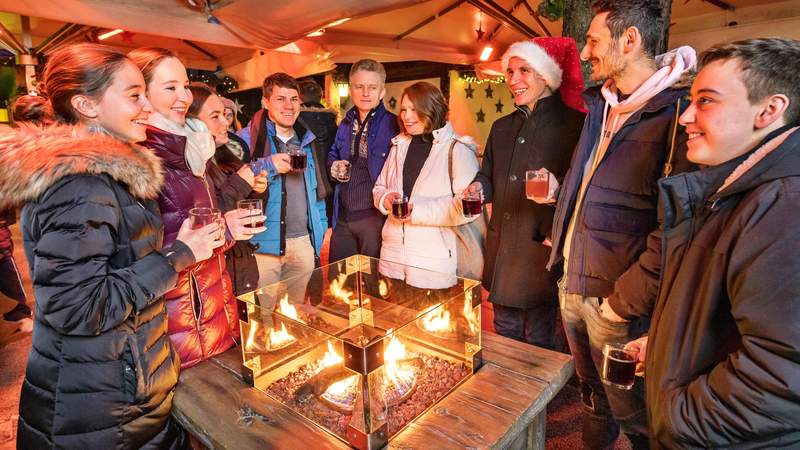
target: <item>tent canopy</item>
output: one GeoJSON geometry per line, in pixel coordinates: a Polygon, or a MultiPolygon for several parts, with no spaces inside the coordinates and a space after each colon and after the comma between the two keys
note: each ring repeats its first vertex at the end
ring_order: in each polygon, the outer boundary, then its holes
{"type": "MultiPolygon", "coordinates": [[[[350,62],[366,57],[387,61],[425,60],[461,64],[476,63],[481,50],[488,42],[496,50],[492,57],[497,59],[510,43],[532,35],[561,35],[561,23],[534,16],[539,0],[299,0],[117,0],[0,0],[0,20],[21,43],[23,34],[19,16],[31,17],[31,47],[37,47],[67,24],[76,24],[72,40],[82,40],[85,35],[120,28],[127,31],[102,42],[126,49],[150,45],[164,46],[174,50],[193,68],[212,69],[221,66],[238,79],[242,88],[256,86],[266,74],[280,70],[299,76],[330,70],[338,62],[350,62]],[[312,38],[306,35],[324,28],[324,34],[312,38]],[[350,19],[333,27],[329,24],[343,19],[350,19]]],[[[778,35],[800,39],[800,1],[726,0],[687,0],[673,3],[671,45],[692,44],[701,49],[719,40],[761,35],[778,35]]]]}

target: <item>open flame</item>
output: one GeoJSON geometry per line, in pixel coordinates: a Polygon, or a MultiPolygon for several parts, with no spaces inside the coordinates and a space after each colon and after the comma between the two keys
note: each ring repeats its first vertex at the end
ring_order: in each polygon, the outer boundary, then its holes
{"type": "Polygon", "coordinates": [[[453,331],[454,325],[450,318],[450,312],[446,310],[446,308],[440,304],[433,306],[438,309],[436,312],[425,315],[422,319],[422,324],[425,329],[430,332],[448,332],[453,331]]]}
{"type": "Polygon", "coordinates": [[[386,298],[387,297],[389,293],[389,289],[388,284],[385,280],[381,279],[378,284],[379,292],[380,296],[384,298],[386,298]]]}
{"type": "Polygon", "coordinates": [[[339,274],[336,279],[330,282],[330,286],[329,291],[332,296],[337,300],[342,302],[348,305],[352,305],[357,304],[357,300],[352,298],[354,293],[344,288],[344,284],[348,276],[344,274],[339,274]]]}
{"type": "Polygon", "coordinates": [[[415,379],[415,375],[413,369],[409,368],[400,367],[399,361],[406,359],[406,348],[390,330],[386,334],[392,336],[389,343],[384,352],[384,360],[385,374],[394,385],[399,392],[404,393],[413,387],[415,379]]]}
{"type": "Polygon", "coordinates": [[[343,357],[336,352],[331,343],[331,341],[327,341],[327,350],[323,358],[320,363],[319,367],[317,371],[318,372],[326,368],[343,362],[344,361],[343,357]]]}
{"type": "Polygon", "coordinates": [[[479,324],[479,317],[474,311],[472,307],[472,290],[468,290],[470,291],[466,291],[465,296],[464,308],[463,313],[466,320],[469,332],[472,336],[478,333],[480,327],[479,324]]]}
{"type": "Polygon", "coordinates": [[[293,305],[289,303],[288,298],[288,294],[285,294],[280,301],[276,311],[281,314],[298,322],[305,323],[304,321],[300,319],[298,313],[296,309],[293,305]]]}
{"type": "Polygon", "coordinates": [[[276,332],[274,328],[270,330],[269,339],[270,348],[275,349],[283,347],[296,340],[295,337],[288,333],[286,329],[285,324],[281,323],[281,329],[276,332]]]}
{"type": "Polygon", "coordinates": [[[340,404],[344,403],[341,398],[353,395],[356,384],[359,378],[358,373],[349,377],[331,384],[322,395],[330,401],[335,401],[340,404]]]}

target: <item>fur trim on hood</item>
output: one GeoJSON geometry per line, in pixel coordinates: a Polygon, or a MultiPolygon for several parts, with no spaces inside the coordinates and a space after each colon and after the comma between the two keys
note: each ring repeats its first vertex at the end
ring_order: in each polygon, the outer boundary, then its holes
{"type": "Polygon", "coordinates": [[[142,199],[153,199],[157,197],[164,180],[160,159],[151,151],[141,146],[127,144],[111,136],[88,132],[84,127],[68,126],[58,126],[45,129],[26,129],[0,132],[0,210],[38,199],[47,189],[66,176],[81,174],[108,174],[115,180],[123,184],[134,197],[142,199]]]}

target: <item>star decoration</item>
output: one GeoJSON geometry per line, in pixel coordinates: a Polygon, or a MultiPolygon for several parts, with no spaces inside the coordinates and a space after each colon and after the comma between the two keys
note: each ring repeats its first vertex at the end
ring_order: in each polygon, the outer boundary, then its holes
{"type": "Polygon", "coordinates": [[[237,114],[242,114],[243,110],[242,109],[244,105],[239,103],[238,101],[239,100],[235,98],[234,101],[234,108],[237,114]]]}
{"type": "Polygon", "coordinates": [[[394,110],[395,109],[397,104],[397,100],[395,97],[391,97],[388,101],[390,108],[390,109],[394,110]]]}
{"type": "Polygon", "coordinates": [[[465,87],[466,98],[473,98],[474,89],[472,87],[470,83],[467,87],[466,89],[465,87]]]}
{"type": "Polygon", "coordinates": [[[485,89],[486,98],[493,98],[493,90],[490,84],[485,89]]]}
{"type": "Polygon", "coordinates": [[[496,108],[496,113],[502,113],[504,105],[503,106],[502,100],[498,100],[498,102],[494,105],[496,108]]]}
{"type": "Polygon", "coordinates": [[[481,109],[476,113],[477,118],[477,122],[485,122],[485,114],[481,107],[481,109]]]}

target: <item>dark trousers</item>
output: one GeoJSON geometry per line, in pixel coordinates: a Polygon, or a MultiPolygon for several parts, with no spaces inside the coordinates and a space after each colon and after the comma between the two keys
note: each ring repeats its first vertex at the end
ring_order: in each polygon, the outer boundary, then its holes
{"type": "Polygon", "coordinates": [[[375,209],[374,214],[356,220],[348,221],[343,219],[340,215],[331,237],[330,248],[330,262],[334,262],[356,254],[361,254],[375,258],[380,258],[381,240],[381,234],[385,217],[375,209]]]}
{"type": "Polygon", "coordinates": [[[603,448],[616,440],[621,427],[631,441],[634,450],[648,448],[648,428],[644,397],[644,379],[637,376],[633,389],[625,390],[603,384],[600,375],[602,364],[602,348],[605,343],[625,343],[640,337],[646,329],[644,321],[637,320],[629,323],[610,322],[598,313],[601,299],[566,293],[564,279],[559,284],[562,318],[571,353],[574,359],[576,372],[580,381],[583,411],[582,437],[584,448],[595,449],[603,448]]]}
{"type": "Polygon", "coordinates": [[[494,316],[493,323],[496,332],[503,336],[548,349],[554,349],[554,340],[557,310],[557,304],[541,302],[530,308],[518,308],[505,306],[494,303],[492,304],[494,316]]]}
{"type": "Polygon", "coordinates": [[[22,319],[31,317],[31,310],[26,304],[26,299],[23,287],[20,278],[18,269],[12,256],[3,256],[0,253],[0,292],[4,295],[18,302],[15,308],[3,315],[3,318],[8,321],[17,321],[22,319]]]}

